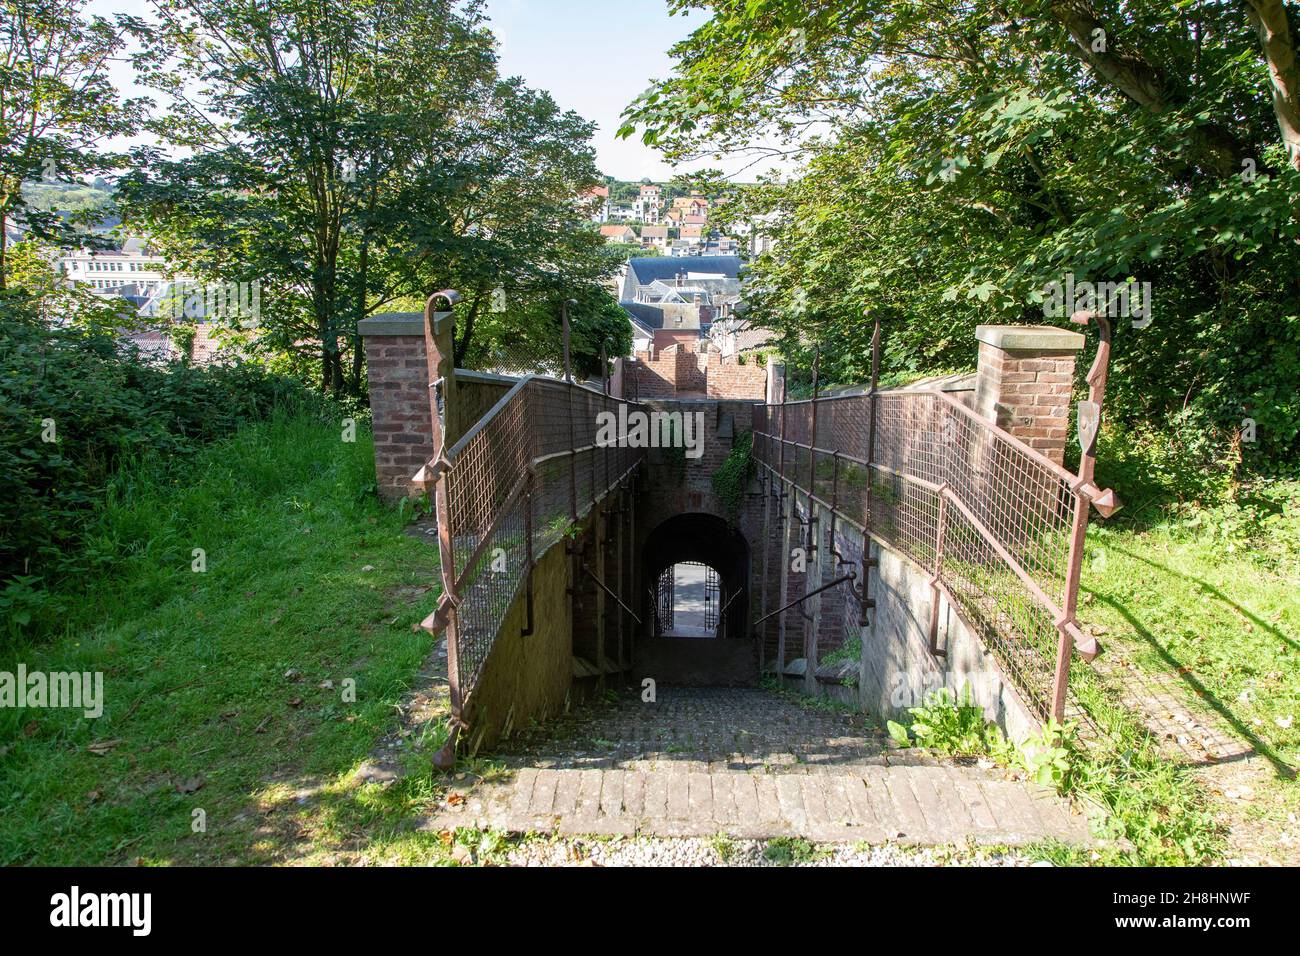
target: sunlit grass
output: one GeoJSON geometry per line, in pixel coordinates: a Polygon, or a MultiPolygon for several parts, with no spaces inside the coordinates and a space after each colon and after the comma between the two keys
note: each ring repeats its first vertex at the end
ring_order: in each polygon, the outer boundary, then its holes
{"type": "Polygon", "coordinates": [[[326,836],[347,834],[386,812],[403,793],[407,808],[427,801],[433,783],[426,772],[422,797],[410,782],[379,805],[375,796],[354,792],[350,777],[379,735],[392,728],[395,708],[431,646],[429,635],[412,628],[431,608],[434,565],[433,549],[403,533],[397,514],[376,503],[370,442],[344,443],[335,424],[299,419],[250,426],[175,470],[163,462],[136,463],[116,481],[89,539],[103,571],[64,591],[67,632],[47,643],[4,649],[0,669],[103,671],[106,706],[98,721],[67,710],[0,710],[0,863],[48,864],[278,862],[302,851],[303,835],[318,826],[326,836]],[[207,571],[193,571],[194,548],[204,549],[207,571]],[[355,703],[344,699],[344,681],[355,681],[355,703]],[[321,813],[320,823],[304,826],[303,812],[321,813]],[[103,756],[86,750],[93,741],[109,744],[103,756]]]}

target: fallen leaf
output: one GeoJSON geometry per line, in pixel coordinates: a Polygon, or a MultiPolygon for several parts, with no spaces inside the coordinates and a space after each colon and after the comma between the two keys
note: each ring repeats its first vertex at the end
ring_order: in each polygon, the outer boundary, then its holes
{"type": "Polygon", "coordinates": [[[204,780],[200,777],[189,778],[176,784],[176,789],[179,793],[186,794],[194,793],[204,786],[204,780]]]}
{"type": "Polygon", "coordinates": [[[300,697],[295,697],[288,702],[290,707],[296,708],[301,706],[303,702],[300,697]]]}
{"type": "Polygon", "coordinates": [[[89,752],[100,756],[107,755],[110,751],[125,742],[120,739],[111,739],[113,740],[99,741],[91,744],[86,748],[89,752]]]}
{"type": "Polygon", "coordinates": [[[456,792],[454,792],[447,795],[446,803],[451,806],[459,805],[464,803],[465,799],[464,795],[456,792]]]}
{"type": "Polygon", "coordinates": [[[37,720],[33,719],[23,726],[23,733],[24,737],[31,737],[36,735],[39,731],[39,723],[37,720]]]}

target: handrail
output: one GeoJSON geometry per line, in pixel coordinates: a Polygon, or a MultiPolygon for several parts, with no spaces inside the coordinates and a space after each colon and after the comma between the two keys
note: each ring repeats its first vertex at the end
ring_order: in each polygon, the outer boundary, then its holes
{"type": "MultiPolygon", "coordinates": [[[[437,510],[443,591],[437,608],[422,624],[432,632],[446,632],[452,726],[448,741],[433,762],[443,769],[454,764],[456,741],[466,722],[467,707],[510,606],[523,589],[527,594],[529,613],[524,633],[532,633],[532,572],[536,562],[565,537],[560,526],[579,519],[614,489],[621,486],[644,458],[644,449],[596,443],[596,414],[640,405],[573,383],[530,373],[517,380],[449,449],[440,448],[415,479],[427,487],[432,484],[437,510]]],[[[453,415],[451,407],[440,408],[435,389],[456,375],[448,366],[451,324],[448,313],[434,313],[432,300],[426,314],[431,414],[436,445],[443,434],[442,419],[453,415]]],[[[450,388],[446,405],[455,403],[456,388],[450,388]]],[[[633,614],[616,594],[620,608],[633,614]]]]}
{"type": "MultiPolygon", "coordinates": [[[[940,595],[998,654],[1021,694],[1042,716],[1063,717],[1066,674],[1059,656],[1077,650],[1086,658],[1096,654],[1096,643],[1083,634],[1072,612],[1076,602],[1078,551],[1082,546],[1077,503],[1072,534],[1067,501],[1082,502],[1084,512],[1098,490],[1058,463],[938,389],[891,389],[755,406],[755,458],[767,470],[831,516],[896,549],[926,569],[933,594],[930,627],[930,649],[937,654],[938,600],[940,595]],[[867,470],[866,490],[870,492],[884,474],[915,489],[898,497],[888,492],[865,495],[860,522],[841,504],[840,471],[845,462],[867,470]],[[851,410],[855,404],[882,424],[875,449],[859,449],[861,414],[851,410]],[[1048,629],[1061,633],[1056,662],[1048,660],[1043,646],[1048,629]],[[1010,593],[988,562],[1004,567],[1018,590],[1010,593]],[[833,462],[832,476],[818,477],[818,462],[833,462]],[[854,445],[836,448],[835,429],[854,445]],[[818,492],[823,480],[831,484],[829,502],[818,492]],[[990,599],[1002,610],[990,611],[990,599]]],[[[761,618],[756,625],[794,606],[797,601],[761,618]]]]}

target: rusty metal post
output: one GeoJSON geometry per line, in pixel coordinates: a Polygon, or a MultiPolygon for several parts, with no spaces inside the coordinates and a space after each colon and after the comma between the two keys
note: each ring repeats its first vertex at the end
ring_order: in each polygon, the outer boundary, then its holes
{"type": "Polygon", "coordinates": [[[566,390],[566,406],[568,413],[569,447],[569,463],[571,519],[576,522],[578,515],[576,476],[576,462],[572,376],[570,348],[570,328],[568,308],[570,304],[576,304],[576,300],[566,298],[561,305],[563,355],[566,390]]]}
{"type": "Polygon", "coordinates": [[[778,456],[777,474],[784,481],[785,477],[784,470],[784,465],[786,438],[787,398],[788,390],[783,384],[780,407],[781,420],[779,432],[779,440],[780,444],[778,456]]]}
{"type": "MultiPolygon", "coordinates": [[[[764,468],[763,473],[763,504],[761,572],[759,594],[759,617],[766,617],[768,602],[768,592],[770,576],[771,527],[771,491],[772,475],[770,469],[764,468]]],[[[759,668],[760,674],[764,673],[766,640],[763,632],[758,633],[759,668]]],[[[770,427],[770,419],[766,426],[770,427]]]]}
{"type": "Polygon", "coordinates": [[[526,622],[521,636],[530,636],[534,630],[534,569],[535,565],[533,539],[533,496],[536,479],[535,470],[531,462],[528,466],[528,476],[523,501],[525,512],[525,527],[524,532],[526,553],[526,622]]]}
{"type": "Polygon", "coordinates": [[[937,490],[938,508],[936,527],[935,550],[932,569],[932,576],[929,582],[931,590],[931,604],[929,622],[929,649],[932,655],[945,656],[938,648],[938,631],[941,590],[940,586],[948,505],[948,485],[945,481],[937,490]]]}
{"type": "MultiPolygon", "coordinates": [[[[426,303],[424,328],[434,457],[421,472],[424,482],[432,481],[438,534],[442,591],[434,618],[446,621],[445,633],[449,684],[450,724],[448,738],[444,745],[433,757],[434,767],[446,771],[454,766],[458,737],[465,724],[460,680],[458,644],[460,632],[459,601],[455,586],[455,559],[447,481],[448,467],[445,416],[450,419],[456,410],[449,385],[454,375],[452,346],[454,330],[453,310],[460,297],[453,289],[430,295],[426,303]],[[440,388],[445,400],[439,402],[440,388]]],[[[425,621],[426,629],[434,631],[433,620],[425,621]]]]}
{"type": "MultiPolygon", "coordinates": [[[[783,494],[784,495],[781,532],[782,544],[778,602],[784,605],[788,597],[791,566],[791,543],[793,535],[795,494],[792,486],[786,489],[784,478],[781,478],[783,494]]],[[[786,664],[786,636],[787,626],[784,614],[777,616],[777,674],[783,674],[786,664]]]]}
{"type": "MultiPolygon", "coordinates": [[[[1102,314],[1084,311],[1071,316],[1072,323],[1086,325],[1091,318],[1098,324],[1099,340],[1096,356],[1087,376],[1089,400],[1080,404],[1078,423],[1081,451],[1078,479],[1072,490],[1075,496],[1061,616],[1056,623],[1059,635],[1057,657],[1052,688],[1051,717],[1059,722],[1064,720],[1070,663],[1075,646],[1077,600],[1090,506],[1095,504],[1105,517],[1121,507],[1112,490],[1098,490],[1094,483],[1096,440],[1108,371],[1111,343],[1111,327],[1102,314]]],[[[1095,657],[1096,647],[1091,647],[1088,653],[1095,657]]]]}
{"type": "MultiPolygon", "coordinates": [[[[870,571],[879,561],[871,557],[871,529],[873,524],[872,503],[872,488],[874,481],[873,465],[877,426],[878,386],[880,359],[881,326],[878,312],[873,315],[871,378],[867,395],[868,411],[868,432],[865,458],[866,464],[866,483],[864,491],[863,514],[864,531],[859,626],[866,626],[868,622],[867,610],[874,609],[875,603],[869,596],[870,571]]],[[[871,314],[873,310],[867,309],[863,314],[871,314]]]]}
{"type": "Polygon", "coordinates": [[[810,478],[808,488],[810,498],[809,505],[811,516],[812,510],[811,498],[816,494],[816,461],[819,384],[820,344],[815,349],[813,368],[813,389],[810,410],[810,435],[809,439],[810,451],[810,478]]]}

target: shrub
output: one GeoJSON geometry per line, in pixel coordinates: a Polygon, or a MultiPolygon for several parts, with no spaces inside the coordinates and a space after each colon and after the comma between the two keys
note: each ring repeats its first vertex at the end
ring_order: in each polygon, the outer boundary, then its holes
{"type": "Polygon", "coordinates": [[[712,486],[720,498],[733,523],[737,520],[741,508],[743,504],[748,483],[754,472],[755,467],[752,455],[753,432],[743,432],[735,437],[732,448],[727,457],[711,477],[712,486]]]}
{"type": "Polygon", "coordinates": [[[274,409],[324,409],[324,402],[295,380],[269,374],[255,364],[197,367],[187,363],[153,363],[108,333],[82,328],[50,326],[38,320],[20,299],[0,300],[0,479],[6,492],[0,502],[0,606],[14,631],[28,628],[41,609],[44,591],[56,578],[87,566],[82,540],[87,521],[102,500],[105,487],[124,460],[152,456],[178,461],[198,447],[229,436],[242,423],[267,417],[274,409]]]}

